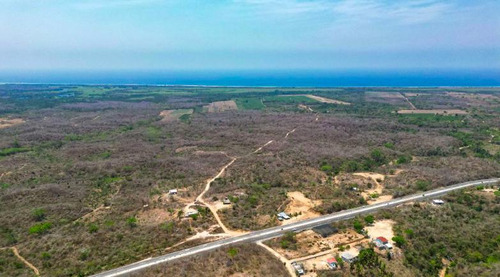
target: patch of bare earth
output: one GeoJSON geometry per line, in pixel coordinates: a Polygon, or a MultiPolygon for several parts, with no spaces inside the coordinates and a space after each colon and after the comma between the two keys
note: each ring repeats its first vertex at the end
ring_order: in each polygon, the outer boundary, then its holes
{"type": "Polygon", "coordinates": [[[161,122],[171,122],[179,120],[179,118],[183,115],[187,114],[188,115],[193,113],[193,111],[192,109],[188,109],[186,110],[165,110],[160,112],[159,116],[162,117],[161,122]]]}
{"type": "Polygon", "coordinates": [[[400,110],[396,112],[399,114],[430,114],[449,115],[463,115],[468,114],[468,112],[463,110],[455,109],[434,109],[430,110],[418,109],[411,110],[403,109],[405,110],[400,110]]]}
{"type": "Polygon", "coordinates": [[[345,105],[350,105],[350,103],[338,100],[322,97],[308,94],[307,95],[303,95],[314,100],[324,103],[336,104],[345,105]]]}
{"type": "Polygon", "coordinates": [[[206,106],[208,112],[210,113],[214,113],[227,111],[232,110],[237,110],[237,106],[234,100],[230,100],[226,101],[219,101],[213,102],[206,106]]]}
{"type": "Polygon", "coordinates": [[[383,190],[384,188],[382,184],[380,183],[385,180],[385,176],[378,173],[365,172],[361,173],[355,173],[352,175],[360,176],[365,178],[370,179],[375,183],[375,187],[374,187],[363,192],[362,191],[362,196],[366,199],[367,199],[368,204],[376,204],[382,202],[388,201],[392,199],[392,195],[382,195],[383,190]],[[377,195],[373,199],[372,195],[377,195]]]}
{"type": "Polygon", "coordinates": [[[25,120],[20,118],[9,119],[7,118],[0,118],[0,129],[6,128],[21,124],[25,122],[25,120]]]}
{"type": "Polygon", "coordinates": [[[371,226],[364,227],[371,238],[375,238],[381,236],[386,238],[390,241],[394,236],[393,227],[395,223],[394,221],[390,220],[378,220],[380,221],[375,221],[375,223],[371,226]]]}
{"type": "Polygon", "coordinates": [[[140,224],[149,225],[158,225],[165,222],[169,220],[173,220],[177,215],[177,213],[171,213],[165,210],[166,209],[157,208],[147,209],[146,207],[146,209],[139,212],[137,218],[137,219],[140,224]]]}
{"type": "Polygon", "coordinates": [[[184,147],[180,147],[176,149],[175,148],[175,153],[180,153],[192,151],[196,149],[197,149],[198,146],[182,146],[184,147]]]}
{"type": "Polygon", "coordinates": [[[322,200],[312,200],[306,197],[303,193],[298,191],[288,192],[287,196],[290,201],[285,210],[286,213],[293,216],[291,219],[286,221],[286,224],[302,220],[317,217],[321,215],[313,210],[315,207],[322,204],[322,200]]]}
{"type": "Polygon", "coordinates": [[[337,247],[341,245],[345,245],[362,241],[365,239],[363,235],[359,234],[353,230],[348,230],[330,236],[326,238],[324,238],[311,230],[307,230],[296,235],[297,247],[295,250],[289,249],[284,249],[279,246],[275,248],[276,252],[288,259],[300,259],[304,257],[315,255],[324,252],[333,251],[337,247]]]}

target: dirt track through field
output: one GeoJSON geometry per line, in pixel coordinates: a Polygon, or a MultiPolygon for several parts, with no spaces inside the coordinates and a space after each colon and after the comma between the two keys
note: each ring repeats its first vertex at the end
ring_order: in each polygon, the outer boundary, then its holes
{"type": "Polygon", "coordinates": [[[280,254],[270,247],[264,244],[260,241],[256,243],[256,244],[264,248],[265,249],[280,260],[280,261],[284,263],[286,268],[290,275],[291,276],[296,276],[295,271],[292,267],[291,265],[291,261],[286,258],[280,254]]]}
{"type": "Polygon", "coordinates": [[[412,110],[416,110],[417,109],[409,99],[402,93],[400,93],[406,101],[410,106],[412,110]]]}
{"type": "Polygon", "coordinates": [[[23,257],[20,255],[18,249],[14,246],[10,248],[13,252],[16,257],[20,260],[27,266],[33,270],[36,276],[40,276],[40,272],[39,271],[34,265],[29,262],[23,257]]]}

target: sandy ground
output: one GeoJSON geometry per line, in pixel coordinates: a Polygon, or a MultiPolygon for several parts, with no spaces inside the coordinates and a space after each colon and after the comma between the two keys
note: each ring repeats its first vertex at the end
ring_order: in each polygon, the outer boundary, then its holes
{"type": "Polygon", "coordinates": [[[444,258],[442,258],[442,262],[444,266],[443,267],[440,271],[439,273],[439,277],[445,277],[446,275],[446,270],[450,263],[450,261],[444,258]]]}
{"type": "Polygon", "coordinates": [[[366,231],[367,230],[368,234],[371,238],[375,238],[381,236],[387,238],[390,242],[394,236],[393,227],[395,223],[394,221],[390,220],[381,220],[379,221],[375,221],[374,225],[365,227],[366,231]]]}
{"type": "Polygon", "coordinates": [[[7,118],[0,118],[0,129],[6,128],[21,124],[25,122],[25,120],[18,118],[11,119],[7,118]]]}
{"type": "Polygon", "coordinates": [[[185,114],[191,114],[193,113],[193,109],[189,109],[185,110],[179,109],[181,110],[165,110],[160,112],[159,116],[162,117],[161,121],[164,122],[170,122],[174,121],[179,120],[180,117],[185,114]]]}
{"type": "Polygon", "coordinates": [[[350,105],[350,103],[342,101],[326,98],[318,96],[307,94],[309,95],[303,95],[307,97],[323,103],[339,104],[344,105],[350,105]]]}
{"type": "Polygon", "coordinates": [[[379,180],[381,181],[385,180],[385,176],[381,174],[377,173],[366,172],[363,172],[359,173],[355,173],[352,175],[360,176],[365,178],[370,179],[375,183],[375,187],[374,187],[363,192],[362,191],[362,196],[366,199],[367,199],[368,204],[375,204],[380,202],[387,201],[392,199],[392,195],[382,195],[383,190],[384,188],[382,184],[380,184],[379,180]],[[374,199],[371,199],[370,195],[376,193],[380,196],[379,197],[374,199]]]}
{"type": "Polygon", "coordinates": [[[339,246],[358,242],[364,240],[364,236],[355,232],[354,230],[348,230],[344,232],[332,235],[326,238],[323,238],[310,229],[296,234],[297,244],[297,250],[293,250],[280,248],[274,250],[288,259],[302,260],[305,256],[314,256],[321,252],[332,251],[339,246]]]}
{"type": "Polygon", "coordinates": [[[397,111],[397,113],[402,114],[432,114],[451,115],[461,115],[468,114],[467,111],[456,109],[438,109],[426,110],[416,109],[414,110],[401,110],[397,111]]]}
{"type": "Polygon", "coordinates": [[[287,196],[290,202],[285,209],[285,212],[290,215],[297,213],[300,214],[291,218],[290,220],[282,221],[282,224],[287,224],[301,220],[312,218],[320,216],[321,215],[313,210],[315,206],[321,205],[322,201],[320,200],[311,200],[304,196],[304,194],[298,191],[288,192],[287,196]]]}
{"type": "Polygon", "coordinates": [[[220,112],[231,110],[237,110],[237,106],[234,100],[231,100],[227,101],[221,101],[213,102],[206,106],[205,106],[208,110],[209,113],[220,112]]]}
{"type": "Polygon", "coordinates": [[[313,109],[308,106],[303,104],[299,104],[298,107],[299,109],[306,110],[306,111],[313,112],[313,109]]]}

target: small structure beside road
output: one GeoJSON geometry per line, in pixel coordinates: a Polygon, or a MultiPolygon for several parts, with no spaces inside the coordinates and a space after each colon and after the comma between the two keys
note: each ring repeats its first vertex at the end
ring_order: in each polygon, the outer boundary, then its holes
{"type": "Polygon", "coordinates": [[[439,205],[437,206],[442,205],[445,203],[443,200],[439,199],[433,199],[432,202],[433,205],[439,205]]]}
{"type": "Polygon", "coordinates": [[[332,258],[327,259],[327,263],[330,268],[333,269],[337,269],[338,267],[338,260],[337,262],[336,258],[332,257],[332,258]]]}
{"type": "Polygon", "coordinates": [[[228,205],[232,203],[231,202],[229,198],[227,197],[225,197],[222,202],[223,202],[224,205],[228,205]]]}
{"type": "Polygon", "coordinates": [[[178,191],[177,189],[173,189],[169,190],[169,195],[177,195],[178,191]]]}
{"type": "Polygon", "coordinates": [[[290,218],[290,216],[284,212],[281,212],[277,214],[278,220],[282,221],[285,220],[289,220],[290,218]]]}
{"type": "Polygon", "coordinates": [[[354,253],[347,252],[343,252],[341,255],[342,260],[348,263],[352,263],[356,261],[357,259],[357,255],[352,254],[354,253]]]}
{"type": "Polygon", "coordinates": [[[324,238],[328,237],[333,234],[338,233],[338,229],[329,224],[324,224],[326,225],[323,225],[312,228],[312,230],[320,235],[324,238]]]}

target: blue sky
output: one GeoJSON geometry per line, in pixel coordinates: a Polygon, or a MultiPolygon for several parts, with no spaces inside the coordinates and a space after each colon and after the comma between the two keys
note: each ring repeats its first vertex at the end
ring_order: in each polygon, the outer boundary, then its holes
{"type": "Polygon", "coordinates": [[[353,0],[103,0],[0,0],[0,70],[63,70],[67,69],[114,70],[155,70],[288,69],[411,69],[419,68],[448,69],[500,69],[500,1],[490,0],[465,1],[461,0],[438,1],[434,0],[399,1],[353,0]]]}

